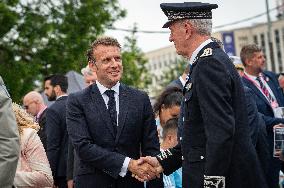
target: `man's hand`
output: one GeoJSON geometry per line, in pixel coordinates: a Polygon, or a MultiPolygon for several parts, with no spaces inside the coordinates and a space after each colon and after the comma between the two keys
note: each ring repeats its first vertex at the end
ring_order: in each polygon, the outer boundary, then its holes
{"type": "Polygon", "coordinates": [[[144,178],[136,174],[133,174],[133,175],[137,180],[142,181],[148,181],[156,178],[156,177],[160,178],[160,173],[164,172],[162,167],[158,161],[156,157],[146,156],[148,157],[141,157],[138,161],[138,165],[142,165],[147,164],[154,168],[155,168],[155,173],[154,175],[150,175],[150,173],[148,176],[144,177],[144,178]]]}
{"type": "Polygon", "coordinates": [[[155,176],[156,176],[156,169],[152,166],[146,163],[138,163],[138,160],[135,160],[131,159],[128,166],[128,170],[131,172],[133,177],[135,176],[136,179],[143,182],[144,181],[146,181],[151,178],[155,176]],[[140,178],[136,178],[136,176],[138,177],[140,178]]]}
{"type": "Polygon", "coordinates": [[[74,188],[74,184],[73,179],[72,180],[68,180],[67,183],[67,187],[70,188],[74,188]]]}
{"type": "Polygon", "coordinates": [[[273,131],[275,128],[279,128],[284,127],[284,124],[281,123],[273,126],[273,131]]]}

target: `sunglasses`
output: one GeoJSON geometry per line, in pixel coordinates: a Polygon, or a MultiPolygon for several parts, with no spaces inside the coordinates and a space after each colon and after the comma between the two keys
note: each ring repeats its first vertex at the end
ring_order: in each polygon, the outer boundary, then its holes
{"type": "Polygon", "coordinates": [[[27,110],[28,109],[30,104],[34,103],[36,101],[33,101],[28,104],[23,106],[25,110],[26,109],[27,110]]]}

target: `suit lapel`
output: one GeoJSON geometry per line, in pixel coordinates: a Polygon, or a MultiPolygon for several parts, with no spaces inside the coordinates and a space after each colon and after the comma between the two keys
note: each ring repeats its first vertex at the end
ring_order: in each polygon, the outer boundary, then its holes
{"type": "Polygon", "coordinates": [[[247,79],[248,78],[243,77],[243,80],[249,88],[251,88],[257,96],[258,96],[263,100],[264,100],[266,104],[270,106],[269,102],[268,101],[265,97],[253,83],[247,79]]]}
{"type": "Polygon", "coordinates": [[[282,102],[277,100],[279,99],[278,92],[278,88],[276,88],[274,83],[270,77],[264,73],[263,73],[265,77],[266,78],[264,78],[272,91],[274,96],[275,96],[276,99],[279,105],[281,105],[280,102],[282,102]]]}
{"type": "Polygon", "coordinates": [[[128,104],[127,95],[127,91],[126,87],[122,84],[121,83],[119,90],[119,109],[118,124],[116,140],[115,142],[117,143],[123,129],[125,125],[125,121],[128,111],[128,104]]]}
{"type": "Polygon", "coordinates": [[[109,130],[112,136],[115,138],[114,129],[113,131],[113,126],[110,119],[109,112],[107,110],[106,105],[100,92],[96,84],[93,84],[92,87],[92,93],[91,95],[92,99],[92,104],[93,102],[97,109],[97,113],[99,113],[101,117],[104,121],[106,124],[106,126],[109,130]]]}

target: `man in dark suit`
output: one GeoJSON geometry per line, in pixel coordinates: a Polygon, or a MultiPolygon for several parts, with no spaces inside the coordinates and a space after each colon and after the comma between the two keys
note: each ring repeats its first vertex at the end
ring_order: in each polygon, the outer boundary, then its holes
{"type": "Polygon", "coordinates": [[[219,7],[215,4],[192,2],[186,2],[184,3],[162,3],[161,8],[168,17],[169,21],[163,26],[171,29],[170,41],[174,42],[177,53],[188,58],[191,66],[188,80],[185,85],[184,90],[185,103],[184,124],[181,144],[174,148],[166,150],[156,157],[150,157],[142,158],[140,162],[143,161],[149,162],[156,167],[159,172],[163,170],[166,175],[171,173],[182,165],[183,171],[183,187],[198,188],[204,187],[209,188],[247,188],[266,187],[264,178],[249,134],[248,119],[246,108],[244,92],[240,78],[232,63],[226,53],[221,49],[219,44],[211,40],[212,16],[211,10],[219,7]]]}
{"type": "MultiPolygon", "coordinates": [[[[132,177],[131,173],[139,174],[144,177],[154,175],[154,170],[150,165],[146,164],[138,166],[137,161],[140,156],[155,155],[159,153],[159,142],[153,113],[149,98],[146,93],[140,91],[129,87],[119,82],[123,71],[121,55],[121,48],[117,40],[109,37],[98,38],[91,46],[92,54],[92,61],[88,63],[90,68],[97,73],[97,81],[82,91],[75,93],[69,95],[67,106],[67,127],[70,138],[75,148],[76,160],[78,160],[78,168],[76,169],[74,181],[77,188],[102,187],[126,188],[129,187],[144,187],[144,184],[132,177]]],[[[149,183],[149,186],[156,187],[163,187],[161,178],[153,182],[149,183]]]]}
{"type": "Polygon", "coordinates": [[[24,109],[25,107],[26,111],[35,117],[35,121],[39,124],[40,128],[40,129],[38,132],[38,134],[40,138],[45,150],[46,150],[46,135],[45,131],[46,117],[46,111],[47,107],[44,103],[44,101],[40,93],[39,93],[35,91],[31,91],[24,96],[23,101],[24,109]]]}
{"type": "Polygon", "coordinates": [[[68,136],[66,128],[66,108],[68,81],[66,76],[60,75],[52,75],[45,78],[45,86],[44,91],[49,101],[56,101],[47,109],[46,116],[46,124],[47,146],[47,155],[51,168],[54,180],[54,185],[60,188],[67,188],[66,173],[67,164],[68,142],[68,136]]]}
{"type": "Polygon", "coordinates": [[[257,106],[258,110],[263,116],[266,126],[267,132],[267,136],[269,147],[269,154],[270,158],[268,175],[269,173],[269,186],[272,188],[279,187],[279,173],[281,166],[281,161],[277,158],[273,157],[273,127],[280,123],[284,123],[284,119],[275,117],[274,110],[279,107],[283,107],[284,103],[284,98],[275,75],[273,72],[264,71],[265,63],[265,58],[261,48],[256,45],[247,45],[242,48],[241,53],[241,58],[243,63],[245,67],[245,73],[243,77],[243,83],[253,91],[255,95],[255,99],[257,106]]]}

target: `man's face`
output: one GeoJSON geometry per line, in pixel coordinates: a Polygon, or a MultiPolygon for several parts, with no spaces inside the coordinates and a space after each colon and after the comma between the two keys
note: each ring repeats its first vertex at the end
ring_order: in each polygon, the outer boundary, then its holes
{"type": "Polygon", "coordinates": [[[256,72],[259,73],[263,71],[265,67],[265,57],[263,53],[264,52],[255,52],[254,51],[253,56],[249,61],[249,64],[252,69],[256,72]]]}
{"type": "Polygon", "coordinates": [[[84,74],[84,78],[86,86],[88,86],[92,84],[97,80],[97,76],[95,72],[92,72],[92,74],[86,73],[84,74]]]}
{"type": "Polygon", "coordinates": [[[24,98],[23,103],[24,107],[28,113],[33,114],[31,115],[36,116],[38,112],[38,104],[36,100],[29,98],[25,99],[27,98],[24,98]]]}
{"type": "Polygon", "coordinates": [[[54,89],[54,87],[50,84],[50,80],[46,80],[45,83],[44,92],[47,97],[49,101],[53,101],[56,100],[56,95],[54,89]]]}
{"type": "Polygon", "coordinates": [[[91,69],[94,69],[97,75],[97,80],[103,85],[108,88],[110,88],[114,86],[121,78],[123,70],[121,55],[120,49],[119,48],[115,46],[111,46],[99,45],[94,49],[93,54],[95,56],[96,62],[89,65],[91,69]]]}
{"type": "Polygon", "coordinates": [[[177,54],[182,55],[182,56],[186,55],[185,52],[185,35],[186,31],[185,26],[183,21],[177,21],[172,24],[171,24],[169,28],[171,32],[169,39],[169,41],[174,43],[176,50],[177,54]]]}

